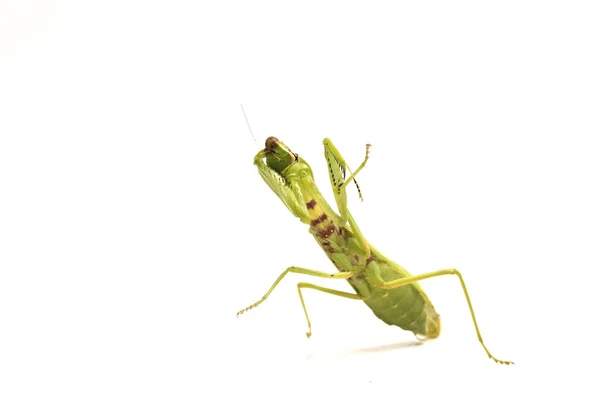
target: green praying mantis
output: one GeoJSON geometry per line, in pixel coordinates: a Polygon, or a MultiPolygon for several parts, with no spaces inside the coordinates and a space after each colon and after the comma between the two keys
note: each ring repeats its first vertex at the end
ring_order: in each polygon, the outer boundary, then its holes
{"type": "Polygon", "coordinates": [[[477,336],[487,355],[497,363],[508,364],[513,362],[499,360],[490,353],[483,341],[464,279],[457,269],[446,269],[412,276],[409,272],[374,248],[364,237],[348,208],[346,189],[350,182],[354,182],[362,199],[356,180],[357,175],[365,166],[369,157],[370,144],[366,144],[366,153],[363,161],[353,174],[340,153],[329,139],[324,139],[323,144],[330,180],[339,214],[335,212],[322,196],[314,180],[310,165],[274,136],[266,139],[265,148],[259,151],[254,158],[254,163],[263,179],[294,216],[309,226],[309,231],[337,269],[336,273],[323,272],[292,266],[284,271],[260,300],[238,312],[237,316],[263,303],[287,273],[297,273],[329,279],[345,279],[353,289],[354,293],[341,291],[305,282],[298,283],[297,289],[308,325],[307,337],[311,336],[312,328],[302,293],[302,289],[311,289],[354,300],[362,300],[383,322],[413,332],[418,339],[431,339],[439,337],[441,326],[440,317],[418,281],[445,275],[455,275],[460,281],[470,312],[477,336]],[[346,169],[350,175],[346,180],[346,169]]]}

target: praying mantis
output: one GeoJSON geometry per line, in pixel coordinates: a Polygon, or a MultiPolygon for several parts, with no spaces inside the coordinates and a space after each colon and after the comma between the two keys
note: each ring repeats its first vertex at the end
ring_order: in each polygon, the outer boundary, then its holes
{"type": "Polygon", "coordinates": [[[413,276],[409,272],[374,248],[363,236],[347,205],[346,188],[350,182],[356,183],[355,177],[365,166],[369,157],[370,145],[366,144],[366,153],[363,161],[353,174],[338,150],[328,138],[323,141],[325,157],[328,166],[330,181],[339,213],[335,212],[321,194],[316,184],[309,164],[295,153],[281,141],[274,137],[269,137],[265,143],[265,148],[259,151],[254,158],[254,164],[262,178],[293,215],[309,226],[309,231],[339,272],[330,273],[292,266],[285,270],[261,299],[238,312],[238,316],[264,302],[279,283],[289,272],[329,279],[345,279],[355,291],[350,293],[305,282],[298,283],[297,289],[308,325],[307,338],[312,335],[312,327],[303,296],[303,289],[311,289],[353,300],[361,300],[385,323],[413,332],[418,339],[433,339],[439,336],[441,328],[440,317],[418,281],[445,275],[453,275],[458,278],[467,302],[478,339],[489,358],[500,364],[514,364],[510,361],[504,361],[492,356],[483,341],[464,279],[457,269],[445,269],[413,276]],[[346,180],[346,169],[350,175],[346,180]]]}

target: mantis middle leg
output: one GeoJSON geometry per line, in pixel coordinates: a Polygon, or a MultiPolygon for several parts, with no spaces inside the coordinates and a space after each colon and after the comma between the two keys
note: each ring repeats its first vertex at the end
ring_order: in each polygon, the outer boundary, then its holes
{"type": "MultiPolygon", "coordinates": [[[[291,266],[282,273],[263,297],[255,303],[241,310],[236,314],[237,316],[257,306],[267,299],[271,293],[288,272],[296,273],[332,279],[347,279],[353,276],[355,272],[346,272],[328,273],[291,266]]],[[[311,336],[311,323],[306,308],[301,289],[304,288],[308,288],[351,299],[361,300],[363,299],[359,294],[345,292],[327,288],[304,282],[300,282],[298,285],[298,291],[301,302],[308,324],[307,338],[311,336]]]]}

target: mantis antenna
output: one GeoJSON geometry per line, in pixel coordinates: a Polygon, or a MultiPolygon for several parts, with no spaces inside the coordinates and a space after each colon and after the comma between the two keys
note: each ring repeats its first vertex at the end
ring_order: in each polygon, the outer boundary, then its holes
{"type": "Polygon", "coordinates": [[[246,115],[245,111],[243,107],[243,104],[240,104],[243,114],[249,130],[255,143],[258,148],[260,148],[256,139],[253,133],[246,115]]]}

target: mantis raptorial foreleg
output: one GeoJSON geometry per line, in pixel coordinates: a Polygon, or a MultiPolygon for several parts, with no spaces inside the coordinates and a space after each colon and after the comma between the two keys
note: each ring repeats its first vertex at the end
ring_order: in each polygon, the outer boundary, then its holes
{"type": "MultiPolygon", "coordinates": [[[[341,154],[333,144],[330,139],[326,138],[323,142],[325,150],[325,157],[328,164],[330,179],[336,202],[341,218],[340,224],[345,225],[348,221],[353,232],[362,245],[366,258],[370,258],[370,247],[361,232],[349,211],[347,205],[347,200],[346,187],[351,180],[356,183],[355,178],[358,173],[364,168],[369,157],[370,144],[366,144],[366,152],[364,160],[356,171],[347,179],[345,179],[345,173],[346,169],[350,170],[346,162],[341,154]]],[[[362,196],[358,184],[356,184],[361,199],[362,201],[362,196]]]]}
{"type": "Polygon", "coordinates": [[[291,212],[303,222],[306,223],[310,223],[310,219],[307,208],[302,196],[301,191],[297,183],[290,184],[279,174],[265,164],[263,160],[267,153],[266,150],[263,150],[254,157],[254,163],[257,167],[260,175],[267,184],[283,202],[291,212]]]}
{"type": "Polygon", "coordinates": [[[488,356],[496,362],[503,364],[513,364],[513,362],[500,360],[494,357],[489,351],[483,341],[478,325],[467,288],[461,273],[455,269],[446,269],[412,276],[387,282],[383,281],[380,275],[376,262],[369,264],[368,273],[374,280],[379,287],[386,289],[392,289],[417,282],[422,280],[445,275],[456,275],[459,279],[467,302],[478,339],[488,356]]]}
{"type": "MultiPolygon", "coordinates": [[[[366,144],[366,152],[364,160],[355,172],[347,179],[345,177],[345,173],[346,169],[351,172],[350,168],[339,151],[334,145],[330,139],[326,138],[323,142],[325,151],[325,157],[328,164],[330,176],[330,180],[336,201],[341,213],[344,214],[347,212],[347,198],[345,190],[346,186],[352,181],[354,181],[357,187],[361,201],[362,199],[362,195],[359,187],[355,179],[357,175],[364,167],[369,157],[370,144],[366,144]]],[[[342,223],[346,221],[345,215],[342,215],[342,223]]]]}
{"type": "MultiPolygon", "coordinates": [[[[342,186],[342,190],[343,189],[348,185],[350,181],[354,181],[356,185],[359,192],[359,195],[362,201],[362,195],[355,179],[356,175],[364,168],[369,157],[369,153],[371,146],[370,144],[366,144],[366,152],[365,157],[363,161],[356,171],[350,174],[352,175],[346,180],[342,186]]],[[[348,169],[351,173],[349,166],[348,169]]]]}

